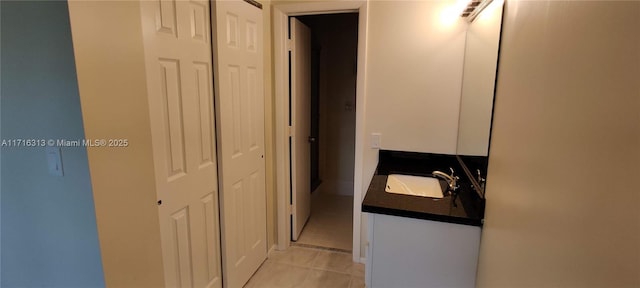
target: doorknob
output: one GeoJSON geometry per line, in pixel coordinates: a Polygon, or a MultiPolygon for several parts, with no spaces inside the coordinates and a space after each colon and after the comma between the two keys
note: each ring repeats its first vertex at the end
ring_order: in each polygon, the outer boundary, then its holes
{"type": "Polygon", "coordinates": [[[316,138],[311,136],[309,136],[308,139],[309,142],[312,143],[316,141],[316,138]]]}

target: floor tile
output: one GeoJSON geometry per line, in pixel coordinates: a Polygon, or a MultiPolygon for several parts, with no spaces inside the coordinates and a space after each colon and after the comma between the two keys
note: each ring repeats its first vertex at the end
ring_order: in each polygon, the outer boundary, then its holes
{"type": "Polygon", "coordinates": [[[327,287],[336,288],[348,288],[350,284],[351,280],[351,276],[345,274],[329,271],[318,270],[312,269],[309,273],[306,279],[300,287],[309,288],[323,288],[327,287]]]}
{"type": "Polygon", "coordinates": [[[311,270],[310,268],[305,268],[287,264],[280,263],[272,261],[266,261],[248,282],[244,287],[247,288],[280,288],[299,287],[303,287],[305,281],[311,270]]]}
{"type": "Polygon", "coordinates": [[[311,216],[304,228],[297,242],[303,244],[351,251],[352,247],[353,197],[351,196],[323,193],[322,188],[312,194],[311,216]]]}
{"type": "Polygon", "coordinates": [[[353,263],[351,254],[337,252],[327,251],[320,251],[311,267],[318,269],[332,271],[342,273],[351,274],[352,272],[353,263]]]}
{"type": "Polygon", "coordinates": [[[359,277],[363,279],[364,279],[365,273],[365,265],[361,263],[353,263],[352,271],[352,275],[355,277],[359,277]]]}
{"type": "Polygon", "coordinates": [[[363,277],[358,277],[352,276],[349,288],[365,288],[365,284],[364,279],[363,277]]]}
{"type": "Polygon", "coordinates": [[[310,267],[315,259],[319,252],[318,250],[292,246],[285,251],[274,251],[269,257],[270,260],[275,262],[305,267],[310,267]]]}
{"type": "Polygon", "coordinates": [[[364,288],[364,265],[359,263],[352,262],[351,254],[347,253],[315,248],[309,248],[292,246],[285,251],[273,251],[265,262],[248,282],[245,288],[283,288],[294,287],[309,288],[320,287],[337,288],[346,287],[364,288]]]}

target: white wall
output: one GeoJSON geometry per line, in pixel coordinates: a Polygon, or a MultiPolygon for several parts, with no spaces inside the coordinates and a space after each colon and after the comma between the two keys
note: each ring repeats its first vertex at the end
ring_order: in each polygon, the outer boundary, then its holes
{"type": "Polygon", "coordinates": [[[500,40],[503,0],[494,0],[468,26],[466,37],[466,45],[464,63],[463,82],[460,107],[460,114],[457,145],[457,154],[461,155],[482,156],[487,156],[490,132],[497,64],[498,60],[498,51],[500,40]]]}
{"type": "Polygon", "coordinates": [[[357,15],[350,21],[337,19],[330,24],[324,26],[324,39],[332,39],[325,42],[321,54],[321,65],[325,65],[323,75],[326,80],[325,85],[321,87],[320,101],[325,103],[326,114],[319,116],[326,120],[326,152],[327,160],[325,174],[328,185],[335,187],[326,191],[333,190],[339,194],[346,195],[353,195],[353,189],[355,150],[355,137],[356,73],[355,69],[357,50],[357,15]],[[332,35],[331,31],[341,31],[332,35]]]}
{"type": "MultiPolygon", "coordinates": [[[[368,7],[366,92],[366,103],[357,104],[366,109],[365,124],[365,146],[363,158],[362,198],[364,198],[370,182],[378,163],[378,150],[369,148],[370,135],[375,132],[382,134],[381,145],[382,149],[421,152],[455,154],[462,77],[465,35],[465,22],[456,14],[451,13],[456,1],[370,1],[368,7]]],[[[363,214],[361,218],[361,256],[365,258],[367,217],[363,214]]]]}
{"type": "MultiPolygon", "coordinates": [[[[104,282],[86,149],[82,147],[62,147],[63,177],[52,176],[48,173],[45,147],[2,147],[1,173],[1,263],[1,287],[104,287],[104,282]]],[[[1,139],[84,139],[83,124],[76,75],[67,3],[63,1],[1,1],[1,92],[1,139]]]]}
{"type": "Polygon", "coordinates": [[[465,22],[457,15],[443,15],[456,1],[370,1],[369,6],[369,30],[367,48],[367,82],[366,125],[369,132],[377,132],[382,134],[381,148],[391,150],[452,154],[456,154],[456,146],[465,39],[465,22]]]}
{"type": "Polygon", "coordinates": [[[502,42],[486,191],[487,203],[478,274],[478,287],[640,287],[640,191],[636,182],[640,173],[640,1],[507,1],[502,42]]]}

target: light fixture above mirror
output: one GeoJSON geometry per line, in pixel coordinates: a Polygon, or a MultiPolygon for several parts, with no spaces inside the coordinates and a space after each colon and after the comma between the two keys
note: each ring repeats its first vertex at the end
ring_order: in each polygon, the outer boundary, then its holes
{"type": "Polygon", "coordinates": [[[463,11],[461,15],[461,17],[466,18],[468,22],[473,22],[478,15],[482,12],[484,8],[488,6],[493,0],[470,0],[463,11]]]}

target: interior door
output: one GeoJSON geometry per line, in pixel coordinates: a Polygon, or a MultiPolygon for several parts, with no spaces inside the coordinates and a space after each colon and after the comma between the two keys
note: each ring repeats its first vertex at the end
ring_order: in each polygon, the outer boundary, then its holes
{"type": "Polygon", "coordinates": [[[297,240],[310,215],[311,186],[310,181],[310,140],[311,86],[311,36],[310,29],[296,18],[290,17],[291,57],[291,68],[290,72],[291,84],[291,102],[292,132],[291,158],[292,165],[291,169],[292,185],[291,193],[292,203],[292,241],[297,240]]]}
{"type": "Polygon", "coordinates": [[[163,1],[140,1],[147,80],[147,87],[158,203],[165,283],[167,287],[222,287],[220,248],[219,239],[217,164],[216,155],[214,125],[213,95],[209,1],[163,1]]]}
{"type": "Polygon", "coordinates": [[[262,9],[247,2],[239,0],[213,1],[212,12],[215,16],[214,58],[215,64],[216,108],[218,140],[218,152],[220,167],[220,188],[223,273],[225,287],[242,287],[266,258],[267,249],[266,236],[266,202],[264,146],[263,27],[262,9]]]}

